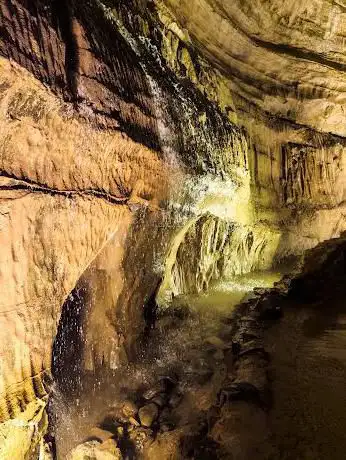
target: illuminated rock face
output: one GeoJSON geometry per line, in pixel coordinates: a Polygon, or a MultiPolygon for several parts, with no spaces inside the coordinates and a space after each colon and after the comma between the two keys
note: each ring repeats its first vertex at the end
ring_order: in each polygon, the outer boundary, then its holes
{"type": "Polygon", "coordinates": [[[199,50],[227,76],[227,86],[232,96],[239,123],[246,128],[249,138],[249,146],[254,148],[252,176],[260,204],[271,208],[286,205],[291,207],[318,208],[341,206],[344,200],[344,171],[345,132],[344,95],[346,82],[344,73],[345,59],[343,48],[345,29],[345,6],[344,2],[316,0],[306,5],[294,1],[280,2],[268,0],[252,1],[184,1],[166,0],[165,4],[173,11],[182,28],[187,30],[195,48],[199,50]]]}
{"type": "MultiPolygon", "coordinates": [[[[46,0],[1,0],[0,79],[0,245],[1,315],[0,420],[6,441],[0,449],[5,458],[11,447],[12,422],[22,417],[24,424],[37,419],[43,404],[37,402],[37,412],[29,405],[40,399],[44,402],[49,388],[53,344],[57,333],[61,340],[63,320],[78,304],[71,292],[83,292],[85,312],[80,318],[85,332],[80,364],[89,371],[102,364],[114,367],[131,352],[143,327],[143,305],[163,276],[165,288],[174,293],[203,290],[213,278],[271,266],[272,260],[295,254],[345,230],[344,179],[345,144],[343,27],[346,4],[316,0],[307,6],[287,1],[127,1],[54,2],[46,0]]],[[[34,449],[39,442],[30,422],[24,436],[34,449]]]]}

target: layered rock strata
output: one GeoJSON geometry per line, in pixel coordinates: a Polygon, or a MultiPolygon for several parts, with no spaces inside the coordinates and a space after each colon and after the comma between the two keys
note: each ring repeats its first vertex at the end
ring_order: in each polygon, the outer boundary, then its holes
{"type": "MultiPolygon", "coordinates": [[[[270,266],[272,262],[300,252],[338,234],[345,228],[344,179],[344,69],[343,44],[344,4],[317,0],[307,7],[294,2],[174,1],[91,1],[5,0],[0,2],[0,133],[0,232],[1,246],[0,272],[3,295],[0,304],[1,320],[0,421],[15,421],[36,398],[44,400],[50,388],[53,344],[59,355],[55,366],[62,372],[69,359],[64,346],[80,326],[83,333],[71,349],[78,350],[79,366],[91,370],[103,365],[114,368],[131,353],[144,326],[143,306],[162,276],[170,293],[204,289],[212,278],[270,266]],[[68,318],[76,320],[76,329],[66,333],[68,318]]],[[[41,406],[38,402],[37,411],[26,420],[29,440],[41,406]]]]}

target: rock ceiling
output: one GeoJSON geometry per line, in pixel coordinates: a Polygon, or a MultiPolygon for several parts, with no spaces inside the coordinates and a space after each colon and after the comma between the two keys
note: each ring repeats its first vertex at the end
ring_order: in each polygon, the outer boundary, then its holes
{"type": "Polygon", "coordinates": [[[166,4],[174,11],[183,27],[187,30],[192,40],[204,54],[225,72],[232,82],[232,89],[243,103],[255,105],[266,112],[303,125],[308,125],[320,131],[329,132],[344,136],[346,132],[344,105],[345,101],[346,77],[344,73],[346,62],[345,49],[346,25],[346,2],[339,1],[314,0],[307,2],[292,0],[285,1],[265,0],[178,0],[166,0],[166,4]]]}

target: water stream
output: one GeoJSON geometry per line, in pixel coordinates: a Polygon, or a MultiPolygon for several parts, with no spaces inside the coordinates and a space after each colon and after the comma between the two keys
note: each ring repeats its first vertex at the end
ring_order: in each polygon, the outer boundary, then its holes
{"type": "MultiPolygon", "coordinates": [[[[104,423],[124,400],[136,401],[142,392],[153,387],[162,376],[173,376],[177,379],[179,391],[183,396],[183,401],[171,417],[176,426],[198,422],[198,418],[214,403],[225,375],[225,368],[220,350],[218,354],[210,343],[225,335],[230,328],[229,319],[235,306],[251,292],[254,287],[270,287],[283,275],[278,272],[257,272],[212,284],[206,293],[175,298],[172,307],[161,315],[149,337],[143,344],[140,352],[134,361],[115,370],[103,368],[80,376],[81,388],[73,395],[63,395],[56,386],[53,392],[50,407],[52,424],[56,442],[58,460],[64,459],[68,451],[88,438],[93,427],[100,426],[105,427],[104,423]]],[[[71,374],[71,379],[77,378],[71,374]]]]}
{"type": "MultiPolygon", "coordinates": [[[[223,351],[215,345],[215,340],[226,337],[231,327],[230,318],[235,306],[247,297],[255,287],[270,287],[281,278],[283,271],[253,273],[212,283],[207,292],[197,295],[181,295],[175,298],[171,307],[160,315],[155,328],[143,343],[137,357],[130,363],[112,371],[103,368],[94,373],[87,373],[81,377],[82,385],[77,395],[63,396],[57,388],[52,399],[51,409],[54,414],[54,428],[57,445],[58,459],[65,459],[66,453],[78,444],[90,438],[90,434],[96,425],[108,429],[113,422],[118,407],[126,400],[138,402],[144,392],[153,389],[162,376],[176,379],[176,390],[182,397],[181,404],[169,414],[169,421],[177,428],[189,425],[196,426],[205,416],[207,410],[214,404],[226,373],[223,351]]],[[[256,460],[340,460],[345,458],[346,444],[346,323],[346,304],[341,300],[332,300],[313,305],[295,302],[290,299],[284,307],[284,315],[281,320],[272,324],[266,332],[265,345],[272,358],[272,383],[274,403],[269,415],[269,439],[256,460]]]]}
{"type": "Polygon", "coordinates": [[[274,397],[274,405],[270,415],[272,435],[272,444],[275,448],[272,459],[293,460],[301,459],[312,460],[344,460],[346,450],[346,305],[343,298],[332,300],[312,306],[299,303],[287,305],[283,319],[270,331],[267,337],[268,348],[273,357],[274,379],[273,383],[274,397]]]}

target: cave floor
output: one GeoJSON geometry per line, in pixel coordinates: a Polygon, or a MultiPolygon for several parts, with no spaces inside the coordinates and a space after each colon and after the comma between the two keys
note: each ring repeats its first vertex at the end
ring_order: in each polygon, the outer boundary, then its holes
{"type": "MultiPolygon", "coordinates": [[[[136,358],[129,364],[113,371],[103,368],[78,377],[82,387],[73,395],[64,395],[56,387],[51,400],[51,405],[58,460],[66,459],[66,454],[78,444],[89,439],[94,427],[99,426],[110,429],[104,422],[110,415],[115,413],[125,400],[138,401],[145,389],[154,387],[162,376],[173,376],[178,382],[175,392],[184,395],[178,407],[171,410],[169,420],[176,428],[183,427],[187,432],[197,433],[205,421],[205,414],[215,402],[223,381],[227,372],[224,360],[225,356],[224,344],[220,337],[229,336],[229,331],[233,326],[228,322],[234,309],[256,286],[269,287],[282,276],[280,272],[261,272],[246,275],[230,281],[217,282],[205,293],[176,298],[172,308],[162,315],[157,322],[156,326],[140,349],[136,358]]],[[[159,455],[165,455],[163,448],[159,455]]],[[[117,413],[114,418],[120,419],[117,413]]]]}
{"type": "MultiPolygon", "coordinates": [[[[112,415],[119,421],[119,409],[125,400],[135,401],[138,407],[144,404],[143,393],[156,387],[161,378],[176,380],[164,398],[181,399],[177,406],[167,403],[160,411],[160,416],[150,429],[144,430],[144,435],[156,439],[144,457],[152,460],[169,458],[172,442],[181,445],[190,432],[192,437],[188,442],[193,444],[193,436],[197,436],[199,444],[208,411],[212,408],[229,369],[223,340],[232,326],[229,321],[233,310],[256,286],[269,287],[281,277],[281,273],[257,273],[231,281],[217,283],[205,294],[178,298],[170,311],[160,317],[155,328],[144,343],[136,359],[128,365],[110,372],[104,369],[81,376],[82,387],[78,395],[66,398],[58,392],[52,397],[55,414],[55,433],[58,450],[58,460],[66,458],[66,453],[79,443],[89,439],[94,427],[112,429],[105,422],[112,415]],[[174,431],[162,432],[164,426],[174,426],[174,431]]],[[[273,405],[267,416],[269,434],[250,457],[240,454],[237,460],[340,460],[346,457],[346,305],[341,298],[313,305],[308,305],[290,300],[283,301],[283,317],[278,321],[270,322],[265,332],[265,348],[271,355],[270,376],[273,393],[273,405]]],[[[181,453],[182,457],[201,460],[205,458],[225,459],[230,458],[208,445],[190,455],[181,453]]],[[[126,458],[138,458],[129,451],[126,458]]]]}

